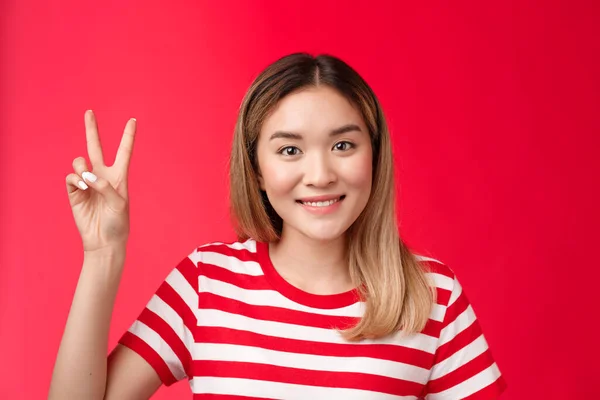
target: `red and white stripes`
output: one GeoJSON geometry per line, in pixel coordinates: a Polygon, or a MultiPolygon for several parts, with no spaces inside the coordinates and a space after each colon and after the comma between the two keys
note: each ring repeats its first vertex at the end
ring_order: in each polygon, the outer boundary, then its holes
{"type": "Polygon", "coordinates": [[[416,399],[424,396],[428,399],[494,399],[506,386],[492,357],[473,310],[452,270],[433,259],[421,259],[432,269],[428,275],[439,296],[427,326],[421,333],[406,335],[400,332],[381,339],[350,343],[345,341],[336,328],[343,328],[355,323],[365,310],[354,292],[328,296],[310,294],[293,287],[279,276],[269,260],[267,244],[249,240],[243,243],[215,243],[197,248],[174,268],[120,342],[136,351],[153,366],[166,385],[188,377],[195,399],[235,398],[338,399],[416,399]]]}

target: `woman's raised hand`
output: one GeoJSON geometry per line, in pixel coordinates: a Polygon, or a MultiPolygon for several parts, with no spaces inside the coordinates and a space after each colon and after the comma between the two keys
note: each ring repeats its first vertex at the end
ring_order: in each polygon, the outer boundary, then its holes
{"type": "Polygon", "coordinates": [[[84,252],[91,252],[124,248],[128,239],[130,227],[129,214],[128,173],[134,141],[136,128],[136,119],[131,119],[126,123],[123,136],[113,166],[105,166],[95,115],[89,109],[85,114],[85,124],[88,154],[92,169],[90,170],[84,157],[78,157],[73,162],[74,173],[67,175],[66,184],[69,200],[76,225],[82,238],[84,252]]]}

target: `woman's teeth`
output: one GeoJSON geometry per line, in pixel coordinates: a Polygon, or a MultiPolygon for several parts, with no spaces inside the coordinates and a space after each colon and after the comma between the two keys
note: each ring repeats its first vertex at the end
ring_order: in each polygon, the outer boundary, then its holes
{"type": "Polygon", "coordinates": [[[331,205],[339,201],[340,200],[339,198],[337,199],[327,201],[311,202],[302,202],[302,204],[315,207],[326,207],[331,205]]]}

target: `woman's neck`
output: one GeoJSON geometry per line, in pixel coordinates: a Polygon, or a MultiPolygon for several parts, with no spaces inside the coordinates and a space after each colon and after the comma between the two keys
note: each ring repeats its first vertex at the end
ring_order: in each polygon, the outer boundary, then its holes
{"type": "Polygon", "coordinates": [[[353,289],[348,267],[347,246],[347,238],[343,236],[329,241],[324,241],[312,239],[293,229],[288,229],[284,227],[281,238],[278,242],[271,243],[269,252],[273,265],[279,274],[291,284],[309,293],[326,295],[340,293],[353,289]]]}

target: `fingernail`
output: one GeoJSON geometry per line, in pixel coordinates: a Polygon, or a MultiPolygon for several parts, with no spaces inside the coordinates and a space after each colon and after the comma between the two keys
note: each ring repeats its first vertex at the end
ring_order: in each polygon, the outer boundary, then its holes
{"type": "Polygon", "coordinates": [[[136,118],[131,118],[131,120],[134,120],[132,121],[137,122],[136,118]]]}
{"type": "Polygon", "coordinates": [[[86,190],[88,187],[83,181],[79,181],[78,184],[78,185],[82,190],[86,190]]]}
{"type": "Polygon", "coordinates": [[[93,173],[86,171],[82,173],[82,178],[87,181],[92,183],[96,182],[97,178],[93,173]]]}

